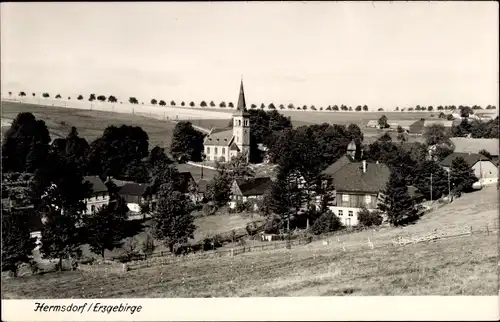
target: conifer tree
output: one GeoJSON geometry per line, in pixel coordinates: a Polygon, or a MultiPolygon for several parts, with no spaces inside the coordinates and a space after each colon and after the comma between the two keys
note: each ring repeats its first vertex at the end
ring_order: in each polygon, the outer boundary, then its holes
{"type": "Polygon", "coordinates": [[[467,191],[471,189],[474,182],[478,180],[474,174],[473,170],[462,157],[456,157],[452,162],[450,169],[450,182],[452,187],[453,193],[459,194],[463,192],[467,191]]]}
{"type": "Polygon", "coordinates": [[[154,236],[158,239],[163,241],[173,253],[175,244],[184,243],[190,238],[192,238],[196,227],[194,224],[194,218],[191,213],[193,209],[193,205],[183,193],[176,191],[171,183],[166,183],[161,185],[158,195],[158,208],[153,212],[154,230],[154,236]]]}
{"type": "Polygon", "coordinates": [[[385,190],[383,192],[383,201],[379,205],[380,210],[386,212],[388,220],[391,224],[396,226],[403,225],[418,219],[419,211],[409,194],[405,179],[398,171],[391,171],[391,174],[385,190]]]}

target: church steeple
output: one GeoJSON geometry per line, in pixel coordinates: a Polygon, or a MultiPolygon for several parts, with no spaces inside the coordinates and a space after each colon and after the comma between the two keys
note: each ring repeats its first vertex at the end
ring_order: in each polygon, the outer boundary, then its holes
{"type": "Polygon", "coordinates": [[[234,114],[237,115],[248,115],[248,113],[246,107],[245,95],[244,93],[243,80],[241,79],[239,95],[237,106],[236,110],[234,114]]]}

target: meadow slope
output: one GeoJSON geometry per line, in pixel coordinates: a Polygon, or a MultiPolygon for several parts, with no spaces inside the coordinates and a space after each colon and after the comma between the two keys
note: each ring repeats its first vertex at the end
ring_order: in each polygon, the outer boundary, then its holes
{"type": "Polygon", "coordinates": [[[282,249],[248,253],[232,257],[209,258],[183,262],[173,265],[161,266],[132,271],[119,275],[91,274],[77,271],[46,274],[46,275],[3,280],[2,291],[4,298],[79,298],[83,297],[102,298],[125,297],[200,297],[350,295],[495,295],[498,291],[497,271],[498,267],[498,233],[482,234],[477,233],[470,236],[445,239],[405,246],[392,246],[390,239],[401,234],[424,234],[435,229],[442,231],[453,230],[462,225],[471,225],[479,227],[498,225],[498,200],[496,187],[489,187],[480,191],[465,196],[428,214],[417,224],[404,228],[388,228],[377,231],[369,231],[340,237],[348,244],[365,240],[370,235],[376,248],[348,246],[345,253],[333,242],[325,246],[321,240],[304,246],[294,247],[290,250],[282,249]]]}

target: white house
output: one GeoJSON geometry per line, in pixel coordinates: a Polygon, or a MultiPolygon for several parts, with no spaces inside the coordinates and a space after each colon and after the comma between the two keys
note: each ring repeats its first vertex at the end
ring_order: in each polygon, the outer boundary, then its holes
{"type": "Polygon", "coordinates": [[[486,157],[480,154],[472,153],[459,153],[455,152],[450,155],[440,162],[445,170],[449,171],[452,164],[453,160],[461,156],[473,170],[476,177],[482,185],[490,185],[498,182],[498,168],[496,164],[486,157]]]}
{"type": "Polygon", "coordinates": [[[91,183],[92,187],[91,197],[85,200],[86,208],[85,213],[86,215],[95,213],[98,209],[104,205],[108,205],[110,198],[108,190],[106,186],[102,180],[97,176],[84,176],[84,181],[91,183]]]}

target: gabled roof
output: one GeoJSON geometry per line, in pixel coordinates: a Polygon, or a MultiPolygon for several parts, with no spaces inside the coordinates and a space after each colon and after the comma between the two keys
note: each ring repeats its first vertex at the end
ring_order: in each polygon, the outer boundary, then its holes
{"type": "Polygon", "coordinates": [[[240,151],[240,150],[238,146],[233,142],[232,143],[230,146],[230,150],[233,151],[241,152],[240,151]]]}
{"type": "Polygon", "coordinates": [[[272,185],[272,181],[270,177],[255,177],[257,178],[245,179],[247,180],[239,179],[235,180],[243,196],[263,195],[272,185]]]}
{"type": "Polygon", "coordinates": [[[464,138],[455,137],[450,139],[455,147],[455,152],[470,153],[478,153],[483,149],[489,152],[493,156],[499,156],[499,139],[486,139],[464,138]]]}
{"type": "Polygon", "coordinates": [[[205,138],[204,141],[204,145],[209,146],[229,146],[233,140],[233,131],[231,130],[224,130],[226,131],[216,132],[214,134],[212,130],[205,138]]]}
{"type": "Polygon", "coordinates": [[[128,181],[116,179],[112,178],[111,180],[118,188],[122,187],[126,184],[131,183],[135,183],[132,181],[128,181]]]}
{"type": "Polygon", "coordinates": [[[143,195],[145,191],[147,186],[146,184],[134,183],[127,183],[121,187],[119,191],[119,195],[124,196],[124,195],[135,196],[141,196],[143,195]]]}
{"type": "Polygon", "coordinates": [[[366,173],[363,172],[363,167],[361,162],[352,162],[347,164],[337,171],[332,175],[333,181],[333,185],[336,191],[343,192],[373,193],[377,193],[384,190],[389,179],[390,174],[390,170],[385,164],[369,163],[366,164],[366,173]]]}
{"type": "Polygon", "coordinates": [[[104,183],[99,177],[100,176],[85,176],[84,179],[84,181],[90,182],[92,185],[92,193],[95,194],[108,192],[108,189],[104,183]]]}
{"type": "Polygon", "coordinates": [[[348,155],[344,155],[335,162],[326,168],[322,173],[328,175],[332,175],[348,164],[352,163],[353,161],[348,155]]]}
{"type": "Polygon", "coordinates": [[[452,127],[453,123],[453,121],[443,120],[425,120],[424,125],[424,127],[428,127],[435,124],[441,124],[445,127],[452,127]]]}
{"type": "Polygon", "coordinates": [[[454,160],[459,157],[462,157],[470,167],[474,166],[478,161],[490,161],[488,158],[480,154],[474,153],[462,153],[454,152],[441,161],[441,165],[445,167],[451,167],[453,160],[454,160]]]}

